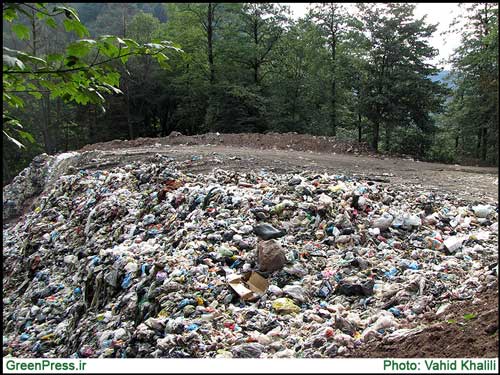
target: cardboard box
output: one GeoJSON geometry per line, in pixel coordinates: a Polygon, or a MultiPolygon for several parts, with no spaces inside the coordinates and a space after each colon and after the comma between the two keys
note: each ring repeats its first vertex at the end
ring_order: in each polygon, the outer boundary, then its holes
{"type": "Polygon", "coordinates": [[[267,291],[269,284],[266,278],[262,277],[261,275],[256,272],[250,272],[242,275],[240,274],[231,274],[227,276],[227,281],[232,289],[236,291],[236,292],[243,300],[250,301],[258,299],[261,296],[267,291]]]}

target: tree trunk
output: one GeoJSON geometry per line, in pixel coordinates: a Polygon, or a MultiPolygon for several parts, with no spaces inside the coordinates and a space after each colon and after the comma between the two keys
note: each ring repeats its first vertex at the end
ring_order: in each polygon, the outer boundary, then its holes
{"type": "Polygon", "coordinates": [[[147,135],[151,134],[151,117],[149,113],[146,113],[145,117],[144,115],[144,121],[143,119],[144,125],[144,135],[149,136],[147,135]]]}
{"type": "Polygon", "coordinates": [[[132,140],[134,139],[134,132],[133,125],[131,120],[130,111],[130,100],[129,85],[126,79],[125,78],[126,86],[125,88],[126,92],[126,103],[127,111],[126,109],[127,117],[127,122],[129,134],[129,139],[132,140]]]}
{"type": "Polygon", "coordinates": [[[482,130],[482,144],[481,155],[481,159],[484,161],[486,161],[487,153],[487,148],[488,150],[487,143],[487,137],[488,131],[486,127],[485,126],[482,130]]]}
{"type": "MultiPolygon", "coordinates": [[[[257,86],[258,84],[258,77],[259,63],[257,57],[255,57],[253,66],[254,72],[254,82],[257,86]]],[[[259,40],[258,39],[258,25],[257,20],[254,21],[253,29],[255,48],[257,50],[259,40]]]]}
{"type": "Polygon", "coordinates": [[[385,149],[386,151],[390,151],[391,140],[392,136],[392,126],[389,122],[389,124],[386,124],[385,135],[385,149]]]}
{"type": "Polygon", "coordinates": [[[32,52],[33,56],[37,56],[37,41],[36,22],[35,12],[33,9],[32,14],[32,38],[33,42],[32,47],[32,52]]]}
{"type": "Polygon", "coordinates": [[[331,120],[332,136],[336,137],[336,127],[337,123],[336,114],[336,84],[335,77],[332,83],[332,95],[331,106],[332,104],[331,113],[331,120]]]}
{"type": "Polygon", "coordinates": [[[127,3],[123,3],[122,6],[122,36],[125,37],[126,37],[127,31],[126,14],[128,10],[128,5],[127,3]]]}
{"type": "Polygon", "coordinates": [[[61,99],[57,97],[56,102],[56,119],[54,123],[54,133],[53,131],[54,137],[54,150],[58,152],[60,143],[59,141],[60,137],[59,138],[61,127],[61,99]]]}
{"type": "MultiPolygon", "coordinates": [[[[65,131],[65,152],[67,152],[69,148],[69,124],[70,123],[66,122],[65,131]]],[[[79,148],[78,145],[77,146],[76,144],[77,148],[79,148]]]]}
{"type": "Polygon", "coordinates": [[[163,137],[167,136],[166,131],[167,131],[167,127],[168,109],[167,112],[163,114],[160,119],[160,125],[161,131],[160,136],[163,137]]]}
{"type": "Polygon", "coordinates": [[[93,118],[93,129],[94,133],[93,135],[94,137],[93,142],[97,140],[95,136],[96,131],[97,127],[97,123],[98,107],[97,105],[94,105],[93,118]]]}
{"type": "Polygon", "coordinates": [[[166,133],[167,135],[174,130],[175,130],[175,125],[172,121],[173,112],[170,112],[166,120],[166,133]]]}
{"type": "Polygon", "coordinates": [[[336,136],[337,119],[336,116],[336,36],[334,33],[332,36],[332,41],[331,45],[332,51],[332,78],[331,91],[332,89],[331,96],[331,120],[332,136],[336,136]]]}
{"type": "Polygon", "coordinates": [[[208,3],[207,18],[207,36],[208,54],[208,58],[209,70],[210,74],[209,79],[211,85],[214,83],[215,79],[214,61],[213,56],[213,12],[214,12],[212,3],[208,3]]]}
{"type": "Polygon", "coordinates": [[[358,110],[358,142],[361,143],[362,139],[362,129],[361,125],[362,125],[361,121],[362,119],[361,114],[358,110]]]}
{"type": "Polygon", "coordinates": [[[88,144],[92,144],[94,139],[94,130],[92,116],[92,105],[88,105],[87,108],[87,112],[88,132],[88,144]]]}
{"type": "Polygon", "coordinates": [[[42,105],[43,120],[41,121],[42,127],[42,133],[44,141],[44,149],[47,154],[52,154],[52,142],[50,134],[50,99],[49,94],[45,93],[43,98],[42,105]]]}
{"type": "Polygon", "coordinates": [[[479,128],[478,130],[477,137],[477,141],[476,145],[475,154],[477,158],[480,158],[481,153],[481,149],[482,133],[482,128],[479,128]]]}
{"type": "Polygon", "coordinates": [[[11,174],[8,162],[9,162],[10,158],[6,157],[5,147],[2,148],[3,164],[3,185],[7,184],[11,179],[11,174]]]}
{"type": "MultiPolygon", "coordinates": [[[[494,152],[495,158],[495,164],[498,165],[499,161],[499,136],[498,132],[499,132],[498,128],[499,120],[499,106],[498,95],[497,97],[496,103],[495,122],[494,134],[495,136],[495,148],[494,152]]],[[[498,79],[497,81],[497,94],[498,92],[498,79]]],[[[498,61],[498,54],[497,56],[497,63],[498,61]]],[[[498,67],[498,62],[497,65],[498,67]]]]}
{"type": "Polygon", "coordinates": [[[257,86],[258,84],[258,71],[259,67],[257,63],[255,63],[253,67],[254,71],[254,75],[253,73],[254,78],[254,82],[257,86]]]}
{"type": "Polygon", "coordinates": [[[296,83],[294,93],[292,105],[292,119],[294,122],[295,123],[298,119],[297,103],[299,94],[299,85],[300,84],[296,83]]]}
{"type": "Polygon", "coordinates": [[[373,126],[373,132],[372,147],[375,153],[378,153],[379,133],[380,125],[379,121],[381,121],[378,118],[374,121],[373,126]]]}

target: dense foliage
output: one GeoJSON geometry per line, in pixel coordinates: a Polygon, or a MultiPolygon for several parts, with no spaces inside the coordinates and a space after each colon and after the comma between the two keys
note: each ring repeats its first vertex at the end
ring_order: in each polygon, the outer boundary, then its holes
{"type": "Polygon", "coordinates": [[[498,165],[498,93],[499,89],[498,42],[498,4],[490,3],[476,3],[463,5],[467,9],[465,15],[456,21],[457,25],[462,31],[462,45],[456,50],[452,59],[453,65],[453,77],[456,88],[444,118],[444,127],[454,141],[454,153],[473,158],[477,158],[498,165]]]}
{"type": "Polygon", "coordinates": [[[297,20],[291,19],[288,7],[275,3],[72,3],[72,8],[57,4],[26,4],[14,6],[7,3],[3,5],[4,79],[4,182],[20,170],[33,155],[42,152],[54,153],[78,148],[86,144],[115,139],[164,136],[175,130],[188,134],[210,131],[241,132],[291,131],[334,136],[368,142],[378,151],[410,154],[421,159],[456,162],[468,157],[498,164],[498,6],[494,4],[470,4],[462,22],[463,43],[454,56],[452,89],[434,76],[444,73],[428,62],[439,53],[428,42],[437,28],[414,16],[414,5],[405,3],[359,4],[355,10],[338,3],[314,4],[307,15],[297,20]],[[30,145],[20,151],[8,138],[30,145]]]}

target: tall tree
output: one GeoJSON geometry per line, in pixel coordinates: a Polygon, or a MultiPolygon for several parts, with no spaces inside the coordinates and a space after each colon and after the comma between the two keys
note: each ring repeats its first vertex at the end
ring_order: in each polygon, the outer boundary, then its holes
{"type": "Polygon", "coordinates": [[[429,40],[437,25],[427,25],[424,17],[419,19],[414,16],[415,5],[395,3],[385,4],[358,4],[362,21],[369,40],[368,71],[364,100],[365,113],[373,125],[372,148],[378,152],[381,127],[386,131],[386,140],[384,145],[387,150],[392,149],[394,139],[392,135],[395,130],[401,130],[413,135],[414,143],[405,146],[421,156],[430,142],[433,129],[433,121],[429,113],[439,111],[443,100],[444,88],[437,82],[432,82],[430,76],[439,71],[428,61],[437,55],[438,51],[430,46],[429,40]]]}
{"type": "Polygon", "coordinates": [[[484,161],[488,159],[498,163],[498,39],[498,4],[490,3],[476,3],[465,6],[464,15],[455,21],[454,25],[460,27],[462,41],[452,57],[454,82],[456,87],[450,109],[450,114],[456,121],[457,138],[463,139],[462,148],[466,153],[469,149],[474,156],[484,161]],[[474,145],[474,149],[470,150],[471,145],[474,145]],[[475,138],[475,142],[471,141],[475,138]]]}
{"type": "Polygon", "coordinates": [[[270,62],[271,53],[285,31],[285,27],[288,21],[289,8],[280,4],[268,3],[245,3],[241,12],[241,22],[240,31],[245,37],[241,42],[248,47],[246,50],[240,49],[238,58],[240,62],[251,68],[252,72],[253,82],[256,86],[260,85],[263,78],[262,67],[266,64],[270,62]]]}
{"type": "Polygon", "coordinates": [[[215,81],[214,51],[214,38],[220,19],[220,13],[216,10],[222,6],[218,3],[212,3],[197,4],[187,4],[182,8],[186,11],[192,13],[202,29],[206,39],[206,52],[208,67],[208,80],[212,85],[215,81]]]}
{"type": "Polygon", "coordinates": [[[343,36],[347,31],[349,24],[349,16],[344,5],[340,3],[320,3],[310,10],[310,16],[316,21],[319,26],[322,36],[326,41],[330,51],[330,68],[331,72],[330,76],[331,88],[331,127],[332,135],[336,137],[337,129],[337,84],[338,78],[337,73],[338,47],[343,36]]]}
{"type": "Polygon", "coordinates": [[[192,4],[188,5],[188,10],[194,13],[202,27],[205,34],[206,34],[207,48],[206,47],[209,76],[208,81],[209,79],[208,103],[205,118],[205,125],[210,131],[214,131],[216,109],[213,107],[216,107],[215,98],[216,94],[214,90],[215,79],[214,50],[214,37],[219,21],[218,13],[216,11],[220,4],[208,2],[210,3],[198,5],[192,4]]]}

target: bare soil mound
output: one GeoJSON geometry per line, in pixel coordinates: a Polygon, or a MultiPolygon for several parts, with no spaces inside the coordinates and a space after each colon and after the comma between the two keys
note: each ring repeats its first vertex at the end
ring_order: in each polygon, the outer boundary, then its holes
{"type": "Polygon", "coordinates": [[[220,145],[240,147],[248,147],[260,149],[279,149],[301,151],[330,152],[342,153],[365,154],[370,154],[370,148],[366,143],[362,143],[338,140],[334,137],[318,136],[294,133],[270,133],[264,134],[252,133],[230,134],[208,133],[199,135],[187,136],[177,133],[168,137],[158,138],[140,138],[130,141],[115,140],[107,142],[93,144],[84,146],[80,151],[109,150],[127,147],[140,147],[157,144],[164,145],[177,145],[181,144],[192,145],[220,145]]]}
{"type": "Polygon", "coordinates": [[[433,317],[428,326],[421,332],[397,342],[389,343],[375,341],[350,354],[350,357],[383,358],[469,358],[498,357],[498,284],[493,288],[489,288],[478,295],[474,304],[469,301],[459,301],[453,302],[445,314],[439,318],[433,317]]]}

